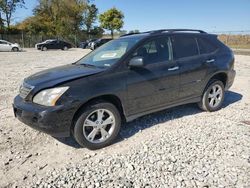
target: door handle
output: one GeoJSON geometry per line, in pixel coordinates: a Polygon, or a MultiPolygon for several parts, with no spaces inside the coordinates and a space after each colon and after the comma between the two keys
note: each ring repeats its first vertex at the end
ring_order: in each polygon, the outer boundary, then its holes
{"type": "Polygon", "coordinates": [[[179,66],[174,66],[176,67],[172,67],[167,70],[169,71],[174,71],[179,69],[179,66]]]}
{"type": "Polygon", "coordinates": [[[205,63],[212,63],[216,60],[214,59],[210,59],[205,61],[207,62],[205,63]]]}

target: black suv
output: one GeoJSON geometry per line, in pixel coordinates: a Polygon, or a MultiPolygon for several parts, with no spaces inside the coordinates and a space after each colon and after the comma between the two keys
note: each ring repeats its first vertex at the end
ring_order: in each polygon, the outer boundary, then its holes
{"type": "Polygon", "coordinates": [[[112,40],[112,39],[107,38],[105,39],[98,39],[90,43],[89,44],[91,49],[94,50],[99,47],[108,42],[112,40]]]}
{"type": "Polygon", "coordinates": [[[159,30],[136,34],[125,35],[115,40],[109,42],[92,52],[75,63],[43,71],[26,78],[20,88],[20,93],[14,100],[13,104],[15,115],[19,120],[32,127],[57,137],[73,135],[79,144],[90,149],[97,149],[109,145],[118,136],[122,120],[131,121],[141,116],[167,108],[188,103],[198,103],[201,109],[208,111],[216,111],[222,106],[225,91],[232,85],[235,77],[234,64],[234,56],[231,50],[217,39],[216,35],[208,34],[199,30],[159,30]]]}

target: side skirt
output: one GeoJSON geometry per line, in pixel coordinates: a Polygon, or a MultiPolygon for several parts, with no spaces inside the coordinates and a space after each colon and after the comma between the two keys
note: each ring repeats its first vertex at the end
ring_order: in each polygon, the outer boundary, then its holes
{"type": "Polygon", "coordinates": [[[190,99],[181,101],[176,103],[171,104],[163,106],[146,111],[126,117],[126,121],[129,122],[134,120],[142,116],[143,116],[156,112],[164,110],[170,108],[186,104],[192,103],[196,103],[200,101],[201,99],[201,97],[197,97],[190,99]]]}

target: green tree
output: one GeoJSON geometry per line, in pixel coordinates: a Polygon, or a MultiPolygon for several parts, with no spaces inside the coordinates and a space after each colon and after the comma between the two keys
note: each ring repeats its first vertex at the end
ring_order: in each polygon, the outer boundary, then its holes
{"type": "Polygon", "coordinates": [[[111,35],[113,39],[114,31],[115,30],[120,30],[123,26],[124,22],[123,21],[124,17],[123,13],[115,8],[112,8],[100,15],[99,18],[101,25],[102,28],[106,29],[111,31],[111,35]]]}
{"type": "Polygon", "coordinates": [[[38,33],[45,33],[52,36],[59,36],[63,37],[68,36],[70,35],[76,37],[75,36],[79,31],[80,33],[80,28],[84,25],[83,20],[83,15],[87,9],[87,5],[88,5],[86,0],[39,0],[38,6],[34,9],[34,18],[37,22],[38,23],[32,22],[35,24],[35,28],[39,29],[41,31],[38,33]]]}
{"type": "Polygon", "coordinates": [[[137,30],[130,30],[129,33],[140,33],[140,31],[136,29],[137,30]]]}
{"type": "Polygon", "coordinates": [[[97,18],[98,11],[98,7],[97,9],[96,5],[92,4],[90,5],[88,5],[86,10],[84,14],[83,15],[83,22],[85,26],[86,31],[88,35],[93,33],[90,32],[92,31],[91,30],[95,29],[93,27],[93,25],[95,22],[97,18]]]}
{"type": "Polygon", "coordinates": [[[0,30],[2,31],[4,27],[4,20],[2,19],[1,12],[0,13],[0,30]]]}
{"type": "Polygon", "coordinates": [[[104,32],[104,30],[100,27],[94,26],[94,28],[90,30],[90,34],[93,35],[98,38],[102,37],[102,36],[104,32]]]}
{"type": "Polygon", "coordinates": [[[11,20],[14,12],[15,12],[17,7],[23,8],[25,7],[24,4],[25,4],[24,0],[0,0],[0,11],[4,14],[6,23],[7,25],[8,30],[10,27],[11,20]]]}

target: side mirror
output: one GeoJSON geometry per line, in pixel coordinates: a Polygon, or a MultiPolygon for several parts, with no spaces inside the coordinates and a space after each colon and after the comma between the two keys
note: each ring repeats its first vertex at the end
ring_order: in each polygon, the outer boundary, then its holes
{"type": "Polygon", "coordinates": [[[144,66],[144,62],[143,57],[139,56],[132,58],[129,62],[129,66],[132,67],[143,67],[144,66]]]}

